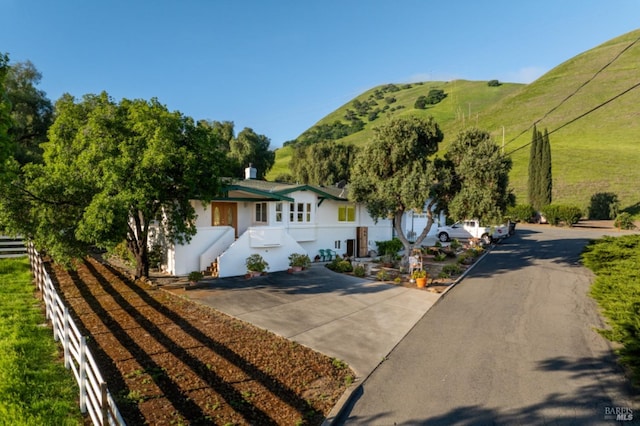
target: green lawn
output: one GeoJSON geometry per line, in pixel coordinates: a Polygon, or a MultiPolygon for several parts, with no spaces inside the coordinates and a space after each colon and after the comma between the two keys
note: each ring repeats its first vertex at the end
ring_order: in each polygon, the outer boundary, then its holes
{"type": "Polygon", "coordinates": [[[40,307],[40,302],[34,296],[34,287],[31,281],[28,258],[0,259],[0,424],[15,425],[79,425],[84,423],[77,403],[78,389],[71,372],[64,368],[50,328],[44,325],[45,319],[40,307]]]}

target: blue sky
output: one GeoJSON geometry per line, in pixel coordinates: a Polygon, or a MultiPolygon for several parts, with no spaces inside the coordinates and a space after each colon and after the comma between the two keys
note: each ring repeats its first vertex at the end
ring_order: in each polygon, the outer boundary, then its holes
{"type": "Polygon", "coordinates": [[[8,53],[12,62],[31,60],[43,75],[40,87],[53,102],[66,92],[75,96],[106,91],[115,99],[156,98],[171,110],[178,110],[192,118],[234,122],[236,133],[247,127],[270,138],[272,149],[281,146],[360,93],[379,84],[461,79],[528,83],[573,56],[639,27],[640,0],[439,1],[431,0],[173,0],[0,0],[0,52],[8,53]]]}

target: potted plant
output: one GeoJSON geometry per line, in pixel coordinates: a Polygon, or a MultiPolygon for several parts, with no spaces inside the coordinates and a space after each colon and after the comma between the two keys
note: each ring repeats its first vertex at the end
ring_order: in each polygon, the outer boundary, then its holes
{"type": "Polygon", "coordinates": [[[268,263],[264,260],[260,254],[255,253],[247,257],[245,262],[247,270],[250,276],[258,276],[262,274],[269,267],[268,263]]]}
{"type": "Polygon", "coordinates": [[[304,269],[309,267],[311,263],[309,256],[305,254],[293,253],[288,256],[289,261],[289,265],[293,271],[300,271],[304,269]]]}
{"type": "Polygon", "coordinates": [[[425,270],[415,270],[412,274],[412,279],[414,279],[418,288],[423,288],[426,286],[427,274],[425,270]]]}

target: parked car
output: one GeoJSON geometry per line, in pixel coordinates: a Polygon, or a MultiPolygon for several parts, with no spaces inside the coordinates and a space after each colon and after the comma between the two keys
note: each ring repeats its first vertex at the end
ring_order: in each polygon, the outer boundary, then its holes
{"type": "Polygon", "coordinates": [[[493,241],[501,239],[509,236],[509,227],[506,225],[488,226],[481,226],[478,220],[467,220],[465,221],[461,221],[449,226],[442,226],[437,228],[437,238],[442,242],[446,242],[452,239],[468,239],[477,238],[482,240],[486,245],[493,241]]]}

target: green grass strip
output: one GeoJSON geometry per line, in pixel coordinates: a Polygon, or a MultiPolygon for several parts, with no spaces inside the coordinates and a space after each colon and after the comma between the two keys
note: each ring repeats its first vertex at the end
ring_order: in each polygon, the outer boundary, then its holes
{"type": "Polygon", "coordinates": [[[65,369],[59,355],[57,345],[54,341],[50,327],[45,326],[45,318],[38,299],[34,297],[34,287],[32,283],[28,257],[13,259],[0,259],[0,425],[83,425],[83,419],[77,403],[78,389],[71,372],[65,369]]]}
{"type": "Polygon", "coordinates": [[[640,385],[640,235],[629,235],[620,237],[605,237],[588,245],[583,254],[583,263],[596,274],[596,278],[591,288],[590,294],[597,301],[611,329],[598,331],[611,341],[620,343],[622,347],[618,350],[622,364],[629,368],[635,385],[640,385]]]}

